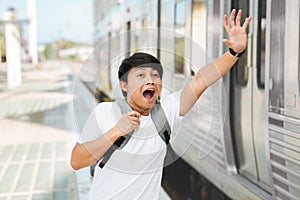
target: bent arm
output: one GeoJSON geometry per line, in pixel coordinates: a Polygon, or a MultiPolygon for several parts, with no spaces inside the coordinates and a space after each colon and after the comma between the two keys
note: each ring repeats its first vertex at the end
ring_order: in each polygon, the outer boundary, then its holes
{"type": "Polygon", "coordinates": [[[112,127],[109,131],[102,135],[98,138],[92,141],[87,142],[80,144],[81,143],[76,143],[72,151],[70,163],[73,169],[77,170],[91,165],[101,158],[104,154],[120,136],[125,135],[121,131],[117,126],[112,127]]]}
{"type": "Polygon", "coordinates": [[[183,90],[182,90],[180,98],[180,115],[182,116],[188,112],[193,106],[201,95],[208,87],[214,83],[229,71],[237,60],[239,59],[228,52],[225,53],[225,54],[213,62],[203,67],[199,70],[195,76],[183,90]]]}
{"type": "MultiPolygon", "coordinates": [[[[180,115],[182,116],[188,112],[193,106],[201,95],[205,90],[207,88],[215,82],[231,69],[231,68],[238,59],[238,58],[234,56],[228,51],[226,53],[216,60],[200,69],[196,74],[196,75],[182,91],[180,98],[180,115]]],[[[228,19],[226,15],[224,15],[224,27],[226,31],[229,36],[229,39],[223,39],[223,42],[230,48],[239,53],[243,52],[247,45],[247,38],[246,29],[252,18],[251,16],[246,19],[242,26],[240,21],[242,16],[242,12],[240,9],[235,19],[236,11],[234,8],[230,15],[230,24],[228,24],[228,19]]]]}

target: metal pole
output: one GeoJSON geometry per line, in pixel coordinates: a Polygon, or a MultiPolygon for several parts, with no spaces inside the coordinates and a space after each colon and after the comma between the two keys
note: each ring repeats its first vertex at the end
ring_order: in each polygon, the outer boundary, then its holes
{"type": "Polygon", "coordinates": [[[36,0],[28,0],[27,3],[27,7],[29,22],[28,30],[29,42],[29,52],[32,59],[32,63],[35,64],[39,63],[38,62],[38,58],[37,43],[37,25],[36,6],[36,0]]]}

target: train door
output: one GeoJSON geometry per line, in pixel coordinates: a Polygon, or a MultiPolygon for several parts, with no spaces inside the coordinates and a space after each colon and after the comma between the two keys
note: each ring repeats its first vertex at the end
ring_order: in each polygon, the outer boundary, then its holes
{"type": "Polygon", "coordinates": [[[265,109],[266,105],[265,90],[265,44],[266,0],[244,1],[234,1],[232,3],[232,8],[243,10],[243,19],[251,14],[253,17],[252,23],[248,26],[248,45],[246,54],[241,57],[231,71],[231,95],[230,99],[231,103],[231,125],[233,134],[236,160],[238,172],[244,177],[270,192],[270,178],[267,154],[265,126],[266,113],[265,109]]]}
{"type": "Polygon", "coordinates": [[[274,195],[276,199],[290,200],[299,199],[300,195],[300,121],[300,66],[299,57],[300,35],[299,25],[300,21],[300,15],[299,13],[300,5],[299,1],[285,0],[271,0],[269,6],[271,10],[270,15],[270,23],[268,23],[270,31],[269,39],[270,43],[268,71],[267,75],[269,79],[268,86],[268,95],[269,99],[268,106],[268,131],[270,151],[270,158],[272,178],[274,191],[274,195]]]}

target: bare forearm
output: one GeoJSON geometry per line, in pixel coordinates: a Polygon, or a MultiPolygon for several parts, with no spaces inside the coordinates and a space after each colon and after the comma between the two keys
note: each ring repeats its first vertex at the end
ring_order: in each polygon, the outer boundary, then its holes
{"type": "Polygon", "coordinates": [[[122,133],[119,128],[115,126],[106,133],[95,140],[81,144],[77,143],[73,149],[71,156],[71,164],[72,168],[76,170],[85,167],[89,166],[94,163],[103,156],[105,152],[109,149],[116,139],[120,137],[122,133]]]}
{"type": "Polygon", "coordinates": [[[196,78],[198,79],[202,79],[201,82],[202,84],[204,81],[205,85],[206,86],[201,86],[200,90],[198,90],[203,92],[207,87],[208,87],[214,83],[227,73],[232,67],[238,59],[239,58],[232,56],[227,50],[227,52],[217,59],[214,62],[210,63],[199,70],[197,74],[199,77],[196,78]]]}
{"type": "Polygon", "coordinates": [[[182,90],[181,97],[181,109],[180,114],[183,115],[190,110],[201,95],[207,88],[218,80],[228,72],[232,67],[237,60],[239,58],[237,58],[233,56],[228,52],[226,52],[226,53],[217,59],[213,62],[201,68],[197,73],[195,77],[183,91],[182,90]]]}

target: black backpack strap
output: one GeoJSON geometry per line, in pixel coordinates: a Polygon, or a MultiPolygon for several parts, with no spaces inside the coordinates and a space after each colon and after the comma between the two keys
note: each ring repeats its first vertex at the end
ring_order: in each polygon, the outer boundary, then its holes
{"type": "Polygon", "coordinates": [[[165,167],[172,163],[179,158],[173,149],[170,143],[170,140],[171,130],[165,114],[160,104],[158,103],[152,108],[151,112],[151,116],[154,124],[161,138],[165,141],[167,148],[166,155],[164,161],[164,167],[165,167]]]}
{"type": "MultiPolygon", "coordinates": [[[[124,147],[127,143],[131,137],[131,136],[134,131],[133,131],[128,134],[124,136],[119,137],[114,143],[105,153],[103,156],[103,158],[99,164],[99,167],[101,168],[105,167],[104,166],[110,158],[113,153],[116,149],[120,149],[124,147]]],[[[122,115],[131,111],[132,111],[131,107],[128,104],[126,99],[124,98],[116,100],[116,102],[121,110],[122,115]]]]}
{"type": "Polygon", "coordinates": [[[105,167],[104,166],[110,158],[114,151],[119,148],[126,139],[124,136],[122,136],[118,138],[114,143],[105,153],[103,157],[103,158],[99,164],[100,169],[101,168],[105,167]]]}

